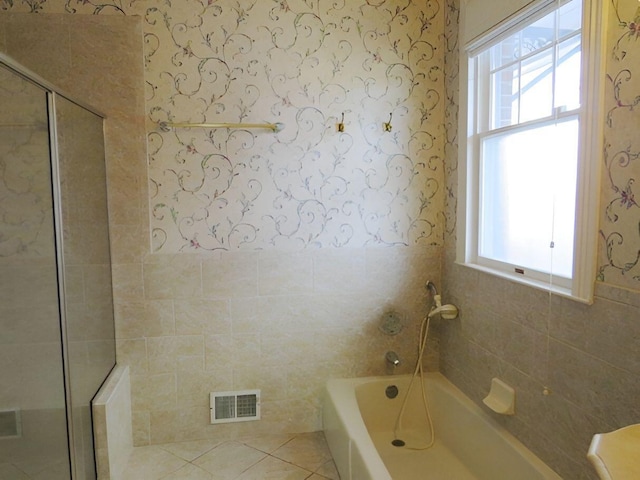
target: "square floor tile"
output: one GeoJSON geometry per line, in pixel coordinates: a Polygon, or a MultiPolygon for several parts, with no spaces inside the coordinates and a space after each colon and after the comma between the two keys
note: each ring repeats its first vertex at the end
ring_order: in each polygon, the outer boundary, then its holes
{"type": "Polygon", "coordinates": [[[271,453],[279,448],[297,436],[294,434],[273,434],[271,435],[264,435],[253,437],[244,438],[240,440],[241,443],[264,452],[267,453],[271,453]]]}
{"type": "Polygon", "coordinates": [[[302,467],[312,472],[316,471],[328,461],[332,459],[323,432],[310,433],[300,434],[284,445],[273,452],[272,455],[285,461],[302,467]]]}
{"type": "Polygon", "coordinates": [[[163,449],[187,461],[191,462],[197,458],[208,452],[220,444],[221,442],[218,441],[202,440],[200,441],[181,442],[158,445],[163,449]]]}
{"type": "Polygon", "coordinates": [[[323,478],[327,478],[333,480],[340,480],[338,472],[333,459],[326,461],[321,467],[319,467],[316,471],[317,474],[322,475],[323,478]]]}
{"type": "Polygon", "coordinates": [[[236,480],[303,480],[309,477],[313,473],[271,456],[265,458],[241,474],[236,480]]]}
{"type": "Polygon", "coordinates": [[[0,463],[0,479],[7,480],[29,480],[29,477],[23,472],[14,466],[10,464],[6,463],[0,463]]]}
{"type": "Polygon", "coordinates": [[[145,447],[137,447],[133,449],[127,465],[123,474],[123,480],[154,480],[162,478],[188,464],[188,462],[157,446],[147,446],[145,447]]]}
{"type": "Polygon", "coordinates": [[[162,478],[161,480],[212,480],[213,476],[208,472],[199,467],[192,464],[188,464],[176,471],[162,478]]]}
{"type": "Polygon", "coordinates": [[[231,480],[237,478],[239,475],[250,467],[266,457],[266,453],[236,442],[225,442],[195,460],[193,463],[211,473],[214,480],[231,480]]]}

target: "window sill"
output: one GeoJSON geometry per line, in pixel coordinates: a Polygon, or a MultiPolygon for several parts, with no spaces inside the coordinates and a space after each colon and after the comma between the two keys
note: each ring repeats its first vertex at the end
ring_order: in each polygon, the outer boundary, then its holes
{"type": "Polygon", "coordinates": [[[589,305],[593,303],[593,299],[587,299],[579,297],[573,294],[569,289],[519,276],[520,275],[513,274],[476,264],[464,262],[456,261],[455,264],[465,267],[517,283],[551,293],[552,294],[573,300],[580,303],[589,305]]]}

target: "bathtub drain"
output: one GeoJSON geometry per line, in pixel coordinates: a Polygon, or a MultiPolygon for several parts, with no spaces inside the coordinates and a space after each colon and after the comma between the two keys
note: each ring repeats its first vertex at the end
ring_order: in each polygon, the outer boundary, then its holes
{"type": "Polygon", "coordinates": [[[392,443],[392,445],[397,447],[401,447],[405,446],[405,442],[402,440],[398,439],[394,439],[391,443],[392,443]]]}

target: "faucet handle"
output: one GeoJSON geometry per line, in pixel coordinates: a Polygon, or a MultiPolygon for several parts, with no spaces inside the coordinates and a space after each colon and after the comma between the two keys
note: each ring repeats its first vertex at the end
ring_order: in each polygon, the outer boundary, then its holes
{"type": "Polygon", "coordinates": [[[385,356],[386,361],[390,364],[395,367],[399,365],[400,364],[400,360],[396,352],[392,351],[388,351],[385,356]]]}

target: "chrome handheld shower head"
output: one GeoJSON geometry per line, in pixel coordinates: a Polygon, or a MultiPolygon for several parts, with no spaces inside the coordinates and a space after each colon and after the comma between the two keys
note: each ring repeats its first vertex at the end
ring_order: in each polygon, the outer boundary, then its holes
{"type": "Polygon", "coordinates": [[[431,318],[436,315],[440,315],[442,319],[447,320],[451,320],[456,319],[459,313],[456,306],[451,304],[446,304],[444,305],[440,305],[434,308],[429,312],[428,317],[431,318]]]}
{"type": "Polygon", "coordinates": [[[429,292],[432,297],[433,301],[432,308],[428,314],[428,318],[431,318],[436,315],[440,315],[442,318],[447,320],[454,319],[458,316],[458,308],[451,304],[444,305],[442,304],[441,295],[439,295],[437,289],[435,285],[432,281],[427,281],[425,287],[429,292]]]}

